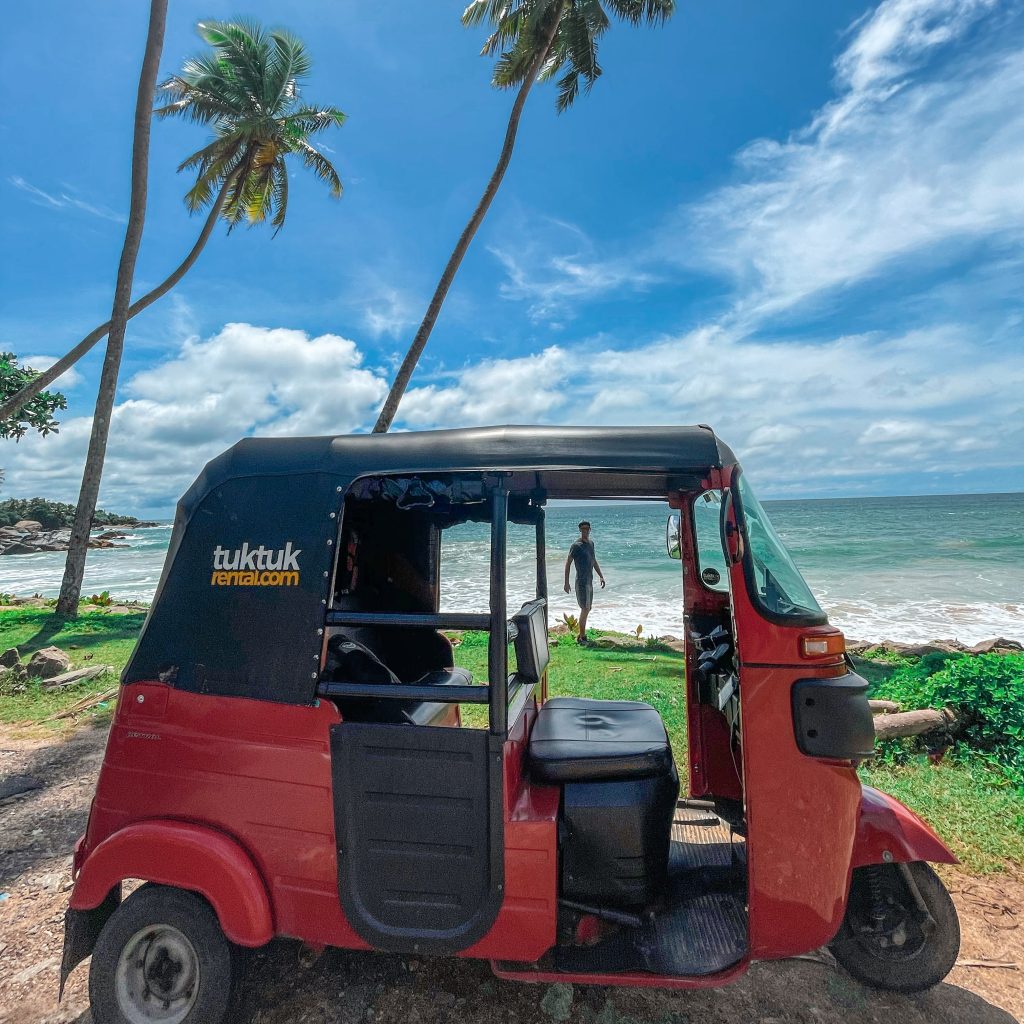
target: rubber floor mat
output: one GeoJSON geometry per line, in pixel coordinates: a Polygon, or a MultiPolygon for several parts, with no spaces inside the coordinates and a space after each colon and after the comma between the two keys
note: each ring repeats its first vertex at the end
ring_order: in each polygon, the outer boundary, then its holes
{"type": "Polygon", "coordinates": [[[618,931],[595,945],[586,947],[561,947],[555,952],[557,969],[569,973],[631,973],[640,971],[676,977],[695,977],[717,973],[738,962],[746,952],[746,917],[742,895],[730,893],[706,893],[679,901],[638,928],[618,931]]]}
{"type": "Polygon", "coordinates": [[[729,868],[737,860],[742,862],[745,858],[745,843],[740,837],[733,835],[728,825],[720,819],[705,812],[679,807],[676,812],[672,827],[669,860],[669,874],[671,878],[682,872],[705,868],[729,868]]]}
{"type": "Polygon", "coordinates": [[[717,973],[738,962],[747,950],[746,916],[742,897],[731,893],[708,893],[684,901],[657,916],[641,929],[633,942],[643,959],[647,971],[671,976],[697,976],[717,973]]]}

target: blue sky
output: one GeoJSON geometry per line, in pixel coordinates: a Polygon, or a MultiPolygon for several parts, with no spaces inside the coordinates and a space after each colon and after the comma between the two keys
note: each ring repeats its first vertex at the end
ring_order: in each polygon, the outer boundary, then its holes
{"type": "MultiPolygon", "coordinates": [[[[717,4],[686,2],[663,30],[615,25],[602,42],[603,79],[565,115],[556,116],[550,85],[531,95],[507,179],[460,273],[399,417],[403,428],[510,422],[593,423],[709,422],[734,446],[765,494],[778,497],[1010,490],[1024,485],[1024,7],[1019,0],[885,0],[881,4],[731,1],[717,4]]],[[[288,224],[275,240],[265,227],[217,235],[182,286],[130,325],[101,504],[153,514],[167,512],[204,462],[244,434],[335,433],[368,429],[452,244],[481,191],[497,153],[512,97],[489,87],[490,61],[477,55],[483,34],[460,28],[458,2],[306,0],[288,6],[253,0],[243,12],[302,35],[317,62],[303,95],[342,107],[351,119],[324,139],[347,187],[339,203],[299,166],[293,169],[288,224]]],[[[0,119],[0,345],[42,367],[108,315],[127,205],[132,113],[148,5],[132,0],[86,5],[57,0],[6,11],[0,78],[8,102],[0,119]]],[[[100,362],[99,349],[61,382],[70,404],[59,436],[4,445],[5,494],[76,498],[100,362]]],[[[188,249],[199,227],[180,202],[188,183],[174,167],[207,138],[199,126],[165,122],[154,125],[148,214],[135,292],[160,281],[188,249]]],[[[162,64],[165,76],[200,47],[194,22],[239,13],[237,4],[173,0],[162,64]]]]}

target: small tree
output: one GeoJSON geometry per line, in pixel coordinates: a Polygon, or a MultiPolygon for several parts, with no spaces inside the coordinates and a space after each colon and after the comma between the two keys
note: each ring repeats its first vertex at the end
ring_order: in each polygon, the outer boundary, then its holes
{"type": "MultiPolygon", "coordinates": [[[[56,412],[66,409],[66,400],[64,395],[58,392],[40,391],[20,410],[19,414],[0,420],[0,438],[18,440],[25,436],[29,429],[34,429],[43,436],[58,431],[59,425],[55,417],[56,412]]],[[[26,366],[19,366],[17,357],[11,352],[0,352],[0,399],[5,399],[15,394],[38,377],[38,371],[26,366]]]]}
{"type": "Polygon", "coordinates": [[[518,86],[499,159],[480,200],[448,260],[420,326],[401,365],[373,430],[385,433],[391,425],[459,267],[498,190],[510,161],[524,105],[534,82],[558,77],[556,107],[561,114],[577,99],[581,85],[587,93],[603,71],[597,59],[598,40],[612,24],[608,13],[630,24],[663,23],[674,13],[675,0],[473,0],[462,14],[463,25],[472,26],[489,21],[494,30],[483,46],[483,55],[499,54],[491,83],[502,90],[518,86]]]}

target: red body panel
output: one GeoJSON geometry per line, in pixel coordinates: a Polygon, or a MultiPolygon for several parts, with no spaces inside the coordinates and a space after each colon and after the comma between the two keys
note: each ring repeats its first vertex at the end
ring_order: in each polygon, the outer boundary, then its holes
{"type": "MultiPolygon", "coordinates": [[[[739,800],[742,796],[742,784],[732,755],[729,726],[723,714],[715,708],[700,703],[697,688],[697,649],[688,636],[685,648],[686,665],[688,766],[689,795],[696,798],[714,795],[739,800]]],[[[681,519],[680,539],[684,619],[688,633],[694,616],[714,619],[724,626],[729,625],[729,597],[727,593],[714,591],[704,586],[700,578],[698,553],[696,549],[691,496],[680,495],[678,502],[681,519]]]]}
{"type": "MultiPolygon", "coordinates": [[[[333,703],[302,707],[237,698],[186,693],[155,682],[122,687],[85,839],[76,856],[81,868],[70,904],[78,910],[97,906],[114,884],[125,878],[141,878],[199,891],[212,903],[231,938],[243,945],[260,945],[274,934],[295,937],[312,944],[368,949],[346,920],[339,899],[328,728],[341,719],[333,703]],[[267,910],[242,887],[240,862],[259,880],[267,910]],[[256,923],[262,915],[272,922],[271,931],[256,923]]],[[[555,935],[558,789],[531,786],[522,774],[523,753],[534,712],[530,705],[514,725],[506,745],[505,901],[490,934],[461,955],[534,961],[553,944],[555,935]]]]}
{"type": "Polygon", "coordinates": [[[935,863],[959,863],[958,859],[923,820],[894,798],[874,788],[864,785],[852,859],[852,868],[878,863],[924,861],[935,863]]]}
{"type": "Polygon", "coordinates": [[[270,940],[274,933],[270,904],[263,881],[247,853],[228,837],[211,829],[174,820],[152,820],[127,826],[106,839],[92,852],[78,876],[70,904],[72,909],[91,909],[100,903],[115,884],[127,877],[140,878],[153,882],[187,888],[203,895],[215,909],[223,931],[232,942],[249,947],[261,946],[270,940]]]}

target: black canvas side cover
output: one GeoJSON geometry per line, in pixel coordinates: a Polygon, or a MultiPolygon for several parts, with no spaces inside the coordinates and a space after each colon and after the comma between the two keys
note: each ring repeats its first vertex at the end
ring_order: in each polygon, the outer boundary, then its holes
{"type": "Polygon", "coordinates": [[[122,676],[123,681],[163,680],[182,690],[305,704],[313,703],[319,666],[324,607],[329,588],[337,521],[329,515],[339,507],[335,479],[322,474],[232,478],[207,493],[187,518],[179,516],[157,595],[136,649],[122,676]]]}

